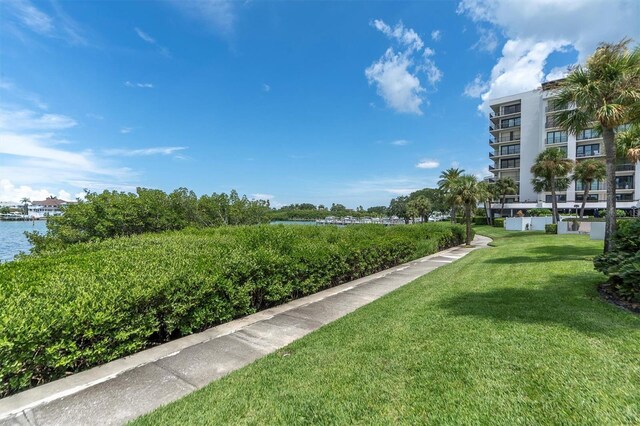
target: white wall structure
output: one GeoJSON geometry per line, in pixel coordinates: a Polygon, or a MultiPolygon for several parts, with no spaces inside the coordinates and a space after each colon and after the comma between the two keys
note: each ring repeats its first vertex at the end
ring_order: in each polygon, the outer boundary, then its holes
{"type": "Polygon", "coordinates": [[[539,231],[544,231],[547,224],[552,224],[553,220],[554,219],[550,216],[547,216],[543,217],[532,217],[531,220],[530,230],[539,231]]]}
{"type": "Polygon", "coordinates": [[[531,220],[533,218],[527,217],[511,217],[505,219],[505,229],[511,231],[521,231],[530,230],[531,220]]]}
{"type": "Polygon", "coordinates": [[[606,223],[604,222],[592,222],[591,225],[590,235],[590,239],[595,240],[604,240],[605,234],[605,227],[606,223]]]}
{"type": "MultiPolygon", "coordinates": [[[[578,161],[588,158],[604,159],[603,139],[593,130],[589,129],[576,135],[561,131],[554,118],[561,111],[554,101],[558,88],[557,81],[545,83],[538,89],[491,100],[490,129],[491,137],[489,142],[492,149],[489,159],[494,163],[489,167],[494,179],[511,176],[519,185],[518,195],[508,196],[504,211],[507,215],[522,210],[533,208],[552,208],[550,193],[536,193],[531,184],[532,175],[530,171],[536,156],[545,149],[553,147],[566,151],[567,158],[578,161]]],[[[617,208],[630,211],[640,208],[640,163],[633,164],[622,162],[617,167],[617,208]]],[[[558,208],[565,210],[575,210],[577,205],[581,205],[584,188],[581,183],[572,182],[567,191],[558,192],[558,208]]],[[[606,187],[604,182],[593,182],[586,205],[587,211],[606,208],[606,187]]],[[[496,212],[500,207],[500,203],[491,205],[496,212]]]]}

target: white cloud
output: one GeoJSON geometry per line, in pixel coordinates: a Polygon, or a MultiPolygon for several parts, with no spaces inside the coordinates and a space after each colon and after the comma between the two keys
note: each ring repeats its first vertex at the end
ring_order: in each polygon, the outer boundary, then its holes
{"type": "Polygon", "coordinates": [[[120,133],[123,134],[127,134],[132,132],[133,128],[129,127],[124,127],[120,129],[120,133]]]}
{"type": "MultiPolygon", "coordinates": [[[[601,42],[615,42],[627,36],[637,40],[640,36],[640,27],[636,18],[640,15],[640,2],[633,0],[576,0],[560,2],[549,0],[533,0],[525,2],[516,2],[509,0],[461,0],[458,6],[457,13],[466,15],[478,24],[483,23],[493,25],[493,29],[501,31],[507,39],[502,51],[502,56],[492,70],[490,82],[486,90],[481,96],[484,103],[489,99],[515,93],[535,89],[545,78],[545,68],[548,58],[554,52],[563,51],[572,46],[578,53],[578,62],[582,64],[601,42]]],[[[546,77],[559,75],[557,69],[548,73],[546,77]]]]}
{"type": "Polygon", "coordinates": [[[125,81],[124,84],[125,86],[135,88],[154,88],[154,85],[151,83],[143,83],[137,82],[125,81]]]}
{"type": "Polygon", "coordinates": [[[159,52],[165,56],[170,56],[169,50],[162,46],[150,35],[139,28],[135,26],[134,30],[141,39],[150,44],[155,46],[158,50],[159,52]]]}
{"type": "Polygon", "coordinates": [[[477,30],[479,36],[478,41],[470,48],[477,50],[485,51],[489,53],[493,53],[498,46],[498,38],[496,34],[493,30],[482,27],[478,27],[477,30]]]}
{"type": "Polygon", "coordinates": [[[403,139],[398,139],[400,140],[395,140],[391,142],[391,145],[398,146],[405,146],[410,144],[410,141],[403,139]]]}
{"type": "Polygon", "coordinates": [[[482,94],[484,92],[489,88],[489,82],[483,80],[482,76],[479,73],[474,79],[474,80],[466,85],[464,91],[464,95],[470,97],[475,98],[479,98],[482,94]]]}
{"type": "Polygon", "coordinates": [[[56,114],[41,113],[26,109],[10,109],[0,106],[0,129],[7,130],[22,130],[26,129],[33,130],[57,130],[64,129],[76,126],[77,122],[73,119],[67,116],[56,114]]]}
{"type": "Polygon", "coordinates": [[[148,43],[152,44],[156,44],[156,40],[148,34],[137,27],[133,28],[140,38],[148,43]]]}
{"type": "Polygon", "coordinates": [[[48,105],[42,101],[38,95],[21,89],[12,82],[4,78],[0,77],[0,88],[10,94],[22,100],[25,100],[37,107],[37,108],[45,110],[48,109],[48,105]]]}
{"type": "Polygon", "coordinates": [[[178,9],[189,18],[202,22],[211,30],[223,35],[228,35],[233,33],[236,17],[235,7],[237,2],[230,0],[216,0],[196,1],[170,0],[171,4],[178,9]]]}
{"type": "Polygon", "coordinates": [[[151,148],[133,149],[108,149],[103,151],[104,155],[115,156],[119,156],[134,157],[138,156],[167,155],[171,155],[179,151],[187,149],[186,147],[149,147],[151,148]]]}
{"type": "Polygon", "coordinates": [[[60,199],[68,201],[72,201],[79,197],[77,193],[75,197],[65,190],[58,190],[57,193],[46,188],[33,188],[27,185],[16,185],[11,180],[5,179],[0,179],[0,201],[9,201],[17,203],[20,203],[23,198],[27,198],[33,201],[43,200],[52,195],[53,195],[60,199]]]}
{"type": "Polygon", "coordinates": [[[416,164],[416,167],[422,169],[431,169],[439,167],[440,163],[439,162],[435,160],[425,159],[416,164]]]}
{"type": "Polygon", "coordinates": [[[441,38],[441,31],[439,30],[435,30],[431,32],[431,37],[433,41],[439,41],[441,38]]]}
{"type": "Polygon", "coordinates": [[[262,86],[262,91],[267,93],[271,91],[271,86],[265,83],[263,83],[262,86]]]}
{"type": "Polygon", "coordinates": [[[555,67],[549,71],[545,77],[545,81],[551,81],[561,79],[565,77],[569,74],[569,66],[562,66],[558,67],[555,67]]]}
{"type": "Polygon", "coordinates": [[[275,196],[271,194],[259,193],[253,193],[255,194],[251,194],[251,197],[256,200],[264,200],[266,201],[271,200],[276,197],[275,196]]]}
{"type": "Polygon", "coordinates": [[[86,117],[98,120],[103,120],[104,118],[105,117],[99,114],[92,113],[88,113],[87,112],[86,117]]]}
{"type": "Polygon", "coordinates": [[[393,47],[389,47],[381,58],[376,61],[364,71],[370,85],[375,83],[378,95],[383,98],[388,106],[398,112],[422,115],[421,105],[423,104],[425,90],[420,81],[419,74],[424,74],[431,85],[435,85],[442,77],[442,73],[431,58],[435,52],[429,48],[425,48],[424,43],[418,34],[412,28],[407,28],[400,22],[393,28],[381,20],[374,20],[371,25],[397,43],[399,51],[395,51],[393,47]]]}
{"type": "Polygon", "coordinates": [[[126,184],[124,182],[136,177],[136,173],[129,168],[117,166],[103,158],[97,156],[90,150],[73,149],[74,143],[59,137],[56,132],[73,128],[77,124],[73,118],[58,114],[42,114],[30,110],[3,106],[0,110],[0,175],[3,179],[2,198],[11,198],[17,194],[37,198],[35,194],[46,192],[50,194],[60,194],[61,189],[70,193],[85,187],[92,187],[83,183],[91,182],[95,185],[102,184],[113,187],[126,184]],[[82,187],[76,182],[83,182],[82,187]]]}
{"type": "Polygon", "coordinates": [[[0,5],[10,13],[2,18],[9,17],[16,21],[21,26],[40,35],[53,38],[62,39],[71,44],[83,45],[88,44],[82,34],[82,30],[78,24],[64,12],[62,8],[57,2],[53,2],[52,6],[55,16],[45,13],[28,0],[6,0],[0,5]]]}

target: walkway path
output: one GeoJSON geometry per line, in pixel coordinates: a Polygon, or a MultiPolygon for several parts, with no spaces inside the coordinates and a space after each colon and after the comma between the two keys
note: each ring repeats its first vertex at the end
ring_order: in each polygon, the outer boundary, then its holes
{"type": "Polygon", "coordinates": [[[492,240],[477,235],[473,242],[474,248],[456,247],[281,305],[141,352],[125,358],[23,392],[0,400],[0,425],[119,425],[179,398],[278,349],[435,269],[459,259],[475,249],[485,247],[492,240]]]}

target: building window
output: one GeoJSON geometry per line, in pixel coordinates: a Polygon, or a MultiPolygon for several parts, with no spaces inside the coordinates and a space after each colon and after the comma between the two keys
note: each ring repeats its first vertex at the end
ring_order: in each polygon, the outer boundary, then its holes
{"type": "Polygon", "coordinates": [[[513,127],[520,126],[521,117],[516,117],[516,118],[512,118],[506,119],[501,120],[501,128],[508,128],[513,127]]]}
{"type": "Polygon", "coordinates": [[[503,108],[503,115],[504,115],[522,112],[521,111],[521,104],[517,104],[513,105],[505,106],[503,108]]]}
{"type": "Polygon", "coordinates": [[[552,144],[563,143],[567,142],[568,136],[566,131],[554,131],[550,132],[547,132],[547,136],[546,141],[547,144],[552,144]]]}
{"type": "Polygon", "coordinates": [[[633,201],[633,194],[631,193],[625,193],[623,194],[616,194],[616,200],[619,201],[633,201]]]}
{"type": "MultiPolygon", "coordinates": [[[[557,194],[556,196],[557,202],[566,202],[566,194],[557,194]]],[[[550,195],[546,195],[545,200],[545,202],[550,203],[552,202],[552,196],[550,195]]]]}
{"type": "Polygon", "coordinates": [[[501,155],[506,155],[519,154],[520,152],[520,145],[518,144],[516,145],[510,145],[502,146],[500,152],[501,155]]]}
{"type": "Polygon", "coordinates": [[[600,144],[591,144],[589,145],[583,145],[577,146],[576,151],[576,157],[582,157],[595,156],[600,155],[600,144]]]}
{"type": "Polygon", "coordinates": [[[601,136],[599,132],[595,129],[586,129],[581,131],[576,134],[576,140],[581,140],[598,138],[601,136]]]}
{"type": "Polygon", "coordinates": [[[559,111],[565,109],[566,109],[566,107],[556,100],[548,100],[547,103],[546,112],[552,112],[559,111]]]}
{"type": "MultiPolygon", "coordinates": [[[[587,202],[597,202],[599,197],[598,198],[598,194],[588,194],[587,198],[587,202]]],[[[578,201],[582,202],[584,198],[584,194],[576,194],[576,201],[578,201]]]]}
{"type": "Polygon", "coordinates": [[[520,139],[520,132],[519,132],[509,131],[511,132],[506,132],[501,134],[499,138],[500,142],[521,140],[520,139]]]}
{"type": "MultiPolygon", "coordinates": [[[[604,190],[605,187],[604,182],[601,182],[597,180],[593,180],[595,181],[592,181],[590,187],[590,191],[604,190]]],[[[585,187],[584,182],[580,181],[576,181],[575,186],[575,190],[578,191],[584,191],[585,187]]]]}
{"type": "Polygon", "coordinates": [[[617,176],[616,179],[616,189],[634,189],[634,181],[633,176],[617,176]]]}
{"type": "Polygon", "coordinates": [[[501,168],[513,168],[520,167],[520,161],[519,157],[514,159],[505,159],[501,160],[500,165],[501,168]]]}
{"type": "Polygon", "coordinates": [[[558,116],[556,115],[548,115],[546,118],[545,128],[559,127],[558,126],[558,116]]]}

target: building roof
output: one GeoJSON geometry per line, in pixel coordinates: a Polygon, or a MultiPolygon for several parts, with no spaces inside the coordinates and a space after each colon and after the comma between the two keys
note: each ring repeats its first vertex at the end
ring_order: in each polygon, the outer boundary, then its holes
{"type": "Polygon", "coordinates": [[[47,198],[46,200],[40,201],[33,201],[31,204],[34,206],[57,207],[68,204],[71,202],[55,198],[47,198]]]}

